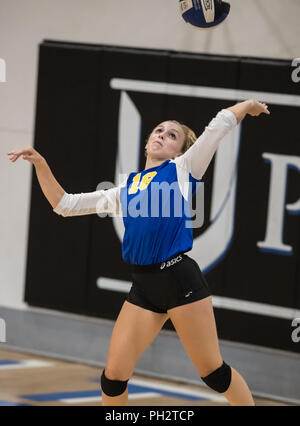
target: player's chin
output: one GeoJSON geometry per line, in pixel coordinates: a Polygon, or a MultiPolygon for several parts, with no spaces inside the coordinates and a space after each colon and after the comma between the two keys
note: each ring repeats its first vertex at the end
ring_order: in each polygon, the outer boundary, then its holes
{"type": "Polygon", "coordinates": [[[152,160],[159,161],[165,161],[171,158],[171,157],[164,153],[160,151],[160,153],[158,150],[154,152],[148,152],[148,157],[150,156],[152,160]]]}
{"type": "Polygon", "coordinates": [[[162,147],[157,144],[152,146],[148,149],[148,154],[154,157],[160,156],[164,155],[164,152],[162,147]]]}

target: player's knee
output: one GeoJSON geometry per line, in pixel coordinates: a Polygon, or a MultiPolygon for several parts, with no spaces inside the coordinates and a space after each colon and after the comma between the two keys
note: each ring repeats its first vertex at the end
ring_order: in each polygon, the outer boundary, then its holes
{"type": "Polygon", "coordinates": [[[224,362],[223,362],[222,366],[217,369],[207,376],[205,377],[201,377],[201,378],[206,384],[208,386],[212,389],[219,393],[223,393],[227,391],[231,383],[232,374],[231,367],[224,362]]]}
{"type": "Polygon", "coordinates": [[[127,384],[129,379],[124,381],[120,380],[113,380],[108,378],[105,374],[105,370],[104,370],[101,376],[101,387],[103,392],[108,396],[113,397],[118,396],[124,393],[127,387],[127,384]]]}

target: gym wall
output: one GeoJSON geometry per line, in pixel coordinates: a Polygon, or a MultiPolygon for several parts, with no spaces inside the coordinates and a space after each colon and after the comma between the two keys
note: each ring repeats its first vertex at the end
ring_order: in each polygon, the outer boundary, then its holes
{"type": "MultiPolygon", "coordinates": [[[[261,90],[261,79],[270,81],[266,91],[299,95],[299,83],[287,83],[293,70],[292,59],[299,57],[299,2],[276,0],[230,0],[232,7],[230,18],[214,31],[196,31],[185,24],[178,12],[175,0],[130,1],[78,0],[0,0],[0,58],[6,62],[6,83],[0,82],[0,191],[1,199],[0,220],[0,317],[7,321],[7,345],[0,346],[36,353],[105,365],[114,320],[97,319],[65,312],[76,308],[80,312],[92,312],[103,317],[103,300],[110,300],[113,317],[126,294],[103,289],[122,284],[127,288],[129,276],[121,260],[120,241],[111,220],[96,217],[64,218],[55,215],[38,189],[33,167],[21,159],[15,165],[9,162],[5,153],[31,145],[41,146],[43,141],[36,139],[41,130],[40,114],[53,137],[51,149],[47,135],[45,140],[49,151],[45,152],[55,174],[66,190],[75,192],[94,190],[101,179],[114,181],[116,148],[119,141],[117,129],[104,131],[102,114],[105,109],[103,94],[107,93],[111,122],[118,123],[120,90],[103,87],[101,56],[97,44],[148,49],[163,49],[167,57],[171,51],[216,55],[235,55],[232,61],[239,61],[238,57],[274,58],[290,70],[273,75],[267,72],[255,77],[244,77],[243,86],[250,90],[261,90]],[[40,74],[39,86],[47,84],[53,88],[52,79],[65,79],[64,99],[56,92],[48,94],[48,99],[37,96],[39,68],[45,61],[39,58],[40,44],[46,39],[93,44],[99,58],[99,86],[91,87],[96,80],[95,61],[89,52],[85,55],[90,71],[68,54],[64,62],[74,65],[66,78],[67,67],[62,67],[62,78],[58,64],[50,64],[54,75],[40,74]],[[39,260],[47,239],[63,256],[55,261],[56,274],[50,257],[41,261],[45,267],[39,276],[41,293],[48,274],[52,274],[54,285],[64,282],[59,301],[53,295],[48,282],[45,289],[53,308],[49,310],[25,303],[25,282],[27,299],[37,299],[35,274],[31,285],[28,271],[34,265],[33,253],[38,251],[36,234],[28,241],[33,219],[44,221],[46,216],[48,220],[40,235],[39,260]],[[76,143],[74,160],[59,164],[54,149],[58,128],[65,137],[59,149],[64,150],[72,137],[76,143]],[[112,268],[101,259],[106,241],[102,235],[108,235],[111,248],[104,256],[115,258],[114,278],[104,273],[112,268]],[[84,168],[80,155],[90,157],[94,149],[94,170],[84,168]],[[41,102],[46,103],[51,100],[52,115],[51,130],[41,102]],[[68,120],[64,123],[57,112],[65,112],[70,99],[74,100],[68,120]],[[104,147],[109,163],[101,159],[103,136],[112,141],[104,147]],[[91,125],[86,133],[76,133],[74,129],[84,131],[81,127],[83,119],[91,125]],[[41,216],[30,209],[34,202],[41,206],[41,216]],[[73,261],[70,265],[66,252],[72,252],[73,261]],[[71,91],[76,86],[82,101],[71,91]],[[94,258],[86,258],[89,247],[94,258]],[[57,230],[49,236],[48,226],[57,230]],[[72,282],[65,279],[68,273],[73,276],[72,282]],[[78,277],[72,272],[74,268],[82,274],[78,277]],[[82,77],[76,80],[78,66],[82,77]],[[93,303],[92,292],[98,295],[93,303]],[[95,128],[98,115],[99,128],[95,128]],[[110,111],[116,107],[115,116],[110,111]],[[79,122],[72,120],[77,115],[79,122]]],[[[297,296],[291,300],[294,282],[291,277],[295,269],[297,248],[296,225],[298,218],[285,209],[283,228],[281,211],[277,220],[268,220],[271,169],[284,173],[286,158],[262,158],[263,152],[295,157],[298,137],[289,120],[295,124],[294,107],[284,106],[291,116],[283,119],[281,114],[283,107],[270,102],[274,131],[270,131],[269,145],[283,133],[282,141],[269,147],[259,134],[260,125],[270,128],[270,121],[264,116],[260,121],[248,118],[242,128],[242,143],[228,141],[239,148],[237,189],[234,205],[235,218],[232,240],[227,251],[215,266],[206,259],[201,237],[206,229],[201,229],[195,241],[200,246],[191,253],[204,268],[213,293],[219,330],[224,337],[242,336],[252,338],[253,328],[248,334],[249,318],[257,329],[258,340],[269,345],[284,344],[291,338],[291,307],[298,303],[297,296]],[[275,223],[283,242],[292,248],[292,256],[262,252],[256,244],[266,239],[267,223],[275,223]],[[254,218],[243,222],[243,205],[247,206],[262,205],[254,218]],[[263,178],[259,185],[251,186],[244,173],[255,179],[257,171],[263,178]],[[232,258],[242,247],[247,248],[239,265],[232,258]],[[224,315],[242,320],[240,324],[234,319],[227,328],[222,322],[224,315]],[[269,310],[273,317],[252,314],[254,308],[260,312],[269,310]],[[286,272],[279,287],[276,268],[286,272]],[[246,148],[248,156],[256,157],[253,162],[245,164],[246,148]],[[251,226],[256,227],[253,235],[244,231],[251,226]],[[261,266],[251,269],[258,258],[261,266]],[[259,280],[253,279],[254,271],[259,273],[259,280]],[[265,274],[266,285],[262,280],[261,274],[265,274]],[[269,307],[280,306],[279,311],[269,307]],[[243,282],[238,282],[243,274],[243,282]]],[[[254,392],[300,400],[300,389],[296,372],[300,369],[299,344],[289,342],[291,353],[227,341],[220,341],[223,356],[245,377],[254,392]]],[[[132,102],[142,110],[143,131],[148,130],[161,115],[165,120],[165,112],[186,119],[199,133],[218,109],[229,104],[227,99],[185,99],[181,96],[175,104],[173,94],[159,113],[154,112],[164,96],[125,91],[132,102]],[[184,109],[190,110],[197,104],[197,116],[185,114],[184,109]],[[152,108],[153,117],[148,116],[152,108]]],[[[141,359],[137,369],[140,373],[191,381],[199,385],[199,378],[174,332],[164,330],[141,359]]],[[[205,199],[207,229],[212,230],[210,212],[216,217],[222,201],[218,196],[216,205],[209,199],[219,193],[213,186],[215,170],[222,170],[213,163],[207,173],[205,199]]],[[[202,69],[181,69],[181,75],[166,76],[160,57],[155,78],[165,77],[164,81],[174,81],[196,86],[203,77],[202,69]]],[[[296,203],[299,198],[293,182],[298,179],[298,171],[292,165],[287,174],[285,205],[296,203]]],[[[206,83],[214,87],[234,87],[236,80],[228,77],[228,71],[218,67],[216,74],[206,83]]],[[[257,71],[257,61],[249,61],[257,71]]],[[[235,158],[236,150],[228,157],[235,158]]],[[[119,70],[114,66],[111,74],[119,70]]],[[[278,182],[286,182],[281,176],[278,182]]]]}
{"type": "MultiPolygon", "coordinates": [[[[246,98],[253,97],[268,103],[272,116],[249,117],[223,141],[205,176],[205,222],[203,227],[195,230],[194,248],[189,254],[198,261],[208,280],[214,299],[219,336],[224,340],[298,352],[300,348],[291,338],[291,323],[300,311],[299,276],[299,191],[300,149],[297,140],[297,120],[300,104],[300,87],[291,80],[291,61],[227,56],[191,54],[171,51],[139,49],[60,42],[47,40],[40,47],[35,135],[35,148],[45,156],[55,176],[68,193],[93,192],[99,183],[107,181],[117,184],[117,175],[144,168],[144,140],[156,124],[167,119],[176,119],[187,124],[199,135],[218,111],[246,98]]],[[[121,259],[120,225],[112,218],[100,218],[96,215],[66,218],[54,214],[39,186],[33,173],[28,246],[25,301],[32,306],[115,320],[130,286],[130,268],[121,259]]],[[[165,328],[172,329],[171,323],[167,321],[165,328]]]]}

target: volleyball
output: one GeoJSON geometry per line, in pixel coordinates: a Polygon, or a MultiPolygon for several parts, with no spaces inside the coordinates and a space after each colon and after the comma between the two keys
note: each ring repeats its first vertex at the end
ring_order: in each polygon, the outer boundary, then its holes
{"type": "Polygon", "coordinates": [[[211,29],[220,24],[226,19],[230,11],[230,4],[221,0],[179,0],[180,9],[183,19],[189,24],[198,29],[211,29]]]}

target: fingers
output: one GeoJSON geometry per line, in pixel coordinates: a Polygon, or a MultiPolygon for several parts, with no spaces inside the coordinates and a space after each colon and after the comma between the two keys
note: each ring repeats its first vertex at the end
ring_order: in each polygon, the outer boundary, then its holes
{"type": "Polygon", "coordinates": [[[260,103],[263,107],[263,112],[269,115],[270,115],[270,111],[268,109],[268,105],[266,103],[260,102],[260,103]]]}
{"type": "Polygon", "coordinates": [[[19,158],[20,154],[17,152],[13,152],[6,154],[12,157],[8,158],[12,161],[10,162],[14,162],[19,158]]]}
{"type": "Polygon", "coordinates": [[[251,99],[251,101],[252,105],[250,105],[250,109],[248,113],[250,116],[257,117],[261,115],[263,113],[269,115],[271,114],[268,108],[269,108],[267,104],[254,99],[251,99]]]}
{"type": "Polygon", "coordinates": [[[270,115],[270,111],[268,110],[268,106],[267,104],[263,102],[257,101],[258,110],[256,112],[255,116],[259,116],[262,113],[266,113],[264,114],[270,115]]]}
{"type": "Polygon", "coordinates": [[[15,162],[19,157],[21,155],[20,152],[16,151],[16,152],[9,153],[8,155],[12,157],[9,159],[13,162],[15,162]]]}
{"type": "Polygon", "coordinates": [[[6,154],[11,157],[9,159],[12,161],[10,162],[15,162],[22,154],[24,160],[25,159],[29,159],[30,155],[32,154],[31,149],[32,148],[28,148],[21,150],[17,151],[13,151],[6,154]]]}

